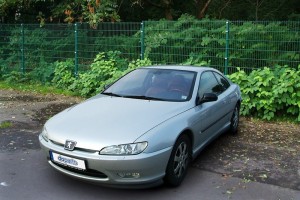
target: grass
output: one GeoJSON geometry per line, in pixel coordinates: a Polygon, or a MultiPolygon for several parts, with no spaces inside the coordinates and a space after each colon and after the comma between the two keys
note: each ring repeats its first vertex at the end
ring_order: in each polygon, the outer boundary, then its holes
{"type": "Polygon", "coordinates": [[[44,94],[50,94],[48,93],[55,94],[60,94],[68,96],[78,96],[78,94],[68,91],[62,90],[64,89],[59,89],[52,86],[39,84],[32,84],[16,83],[14,84],[3,81],[0,81],[0,89],[11,89],[21,91],[34,92],[44,94]]]}
{"type": "Polygon", "coordinates": [[[5,121],[0,124],[0,129],[8,128],[12,126],[12,123],[8,121],[5,121]]]}

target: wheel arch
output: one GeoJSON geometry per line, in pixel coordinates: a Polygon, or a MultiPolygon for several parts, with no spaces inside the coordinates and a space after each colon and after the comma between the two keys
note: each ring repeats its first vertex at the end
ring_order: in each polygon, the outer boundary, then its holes
{"type": "Polygon", "coordinates": [[[164,178],[163,178],[165,183],[170,186],[175,187],[180,185],[187,173],[188,166],[189,166],[192,160],[192,154],[193,135],[192,131],[188,129],[185,129],[179,134],[178,135],[173,146],[171,154],[169,158],[168,163],[166,167],[165,174],[164,178]],[[189,146],[190,151],[182,150],[182,151],[178,151],[180,145],[181,146],[182,145],[181,141],[184,141],[182,140],[188,141],[190,146],[190,148],[189,146]],[[180,154],[184,153],[186,155],[184,152],[188,152],[186,157],[181,155],[178,156],[178,152],[180,152],[180,154]],[[176,155],[179,160],[175,160],[175,155],[176,155]],[[176,162],[177,166],[175,167],[174,168],[176,162]],[[179,171],[181,172],[178,172],[178,168],[180,168],[179,171]],[[182,160],[180,159],[184,159],[184,161],[182,160]],[[186,164],[181,164],[184,163],[186,164]]]}
{"type": "Polygon", "coordinates": [[[179,137],[183,135],[189,136],[187,137],[190,139],[191,145],[191,149],[193,152],[194,139],[194,135],[192,131],[193,130],[187,129],[184,130],[180,133],[182,134],[179,134],[175,142],[176,142],[179,137]]]}
{"type": "Polygon", "coordinates": [[[236,104],[236,106],[239,106],[237,107],[241,108],[241,101],[243,100],[239,99],[236,104]]]}

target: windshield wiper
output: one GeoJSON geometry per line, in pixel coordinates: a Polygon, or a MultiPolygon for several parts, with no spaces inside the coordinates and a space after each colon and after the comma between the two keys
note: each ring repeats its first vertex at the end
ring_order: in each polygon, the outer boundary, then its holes
{"type": "Polygon", "coordinates": [[[164,99],[155,97],[140,95],[120,95],[115,93],[109,92],[102,92],[102,94],[116,97],[130,98],[137,99],[150,100],[165,101],[167,100],[164,99]]]}
{"type": "Polygon", "coordinates": [[[101,94],[112,96],[119,97],[124,97],[121,95],[110,92],[102,92],[101,94]]]}
{"type": "Polygon", "coordinates": [[[127,95],[122,97],[127,98],[132,98],[136,99],[151,100],[166,101],[165,99],[155,97],[140,95],[127,95]]]}

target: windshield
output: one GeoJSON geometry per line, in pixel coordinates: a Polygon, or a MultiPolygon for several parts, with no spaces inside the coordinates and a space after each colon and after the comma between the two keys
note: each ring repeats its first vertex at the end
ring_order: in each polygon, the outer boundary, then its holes
{"type": "Polygon", "coordinates": [[[116,82],[111,86],[105,90],[102,94],[119,97],[132,98],[153,100],[170,101],[187,101],[191,98],[196,75],[196,73],[191,71],[177,70],[165,69],[145,68],[141,68],[133,71],[123,77],[116,82]]]}

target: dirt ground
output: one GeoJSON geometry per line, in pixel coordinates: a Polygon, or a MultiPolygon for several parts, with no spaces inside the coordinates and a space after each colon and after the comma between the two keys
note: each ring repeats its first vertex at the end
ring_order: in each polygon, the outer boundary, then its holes
{"type": "MultiPolygon", "coordinates": [[[[241,118],[240,122],[239,133],[236,137],[229,134],[225,134],[221,136],[206,148],[193,163],[192,167],[222,174],[225,179],[232,176],[242,178],[243,182],[246,183],[253,181],[276,185],[297,190],[300,190],[300,125],[283,122],[265,122],[248,118],[241,118]]],[[[44,95],[28,92],[21,92],[10,90],[0,90],[0,152],[6,152],[23,151],[27,149],[39,149],[38,136],[45,121],[58,112],[74,104],[79,103],[82,99],[74,97],[68,97],[60,95],[44,95]]]]}

